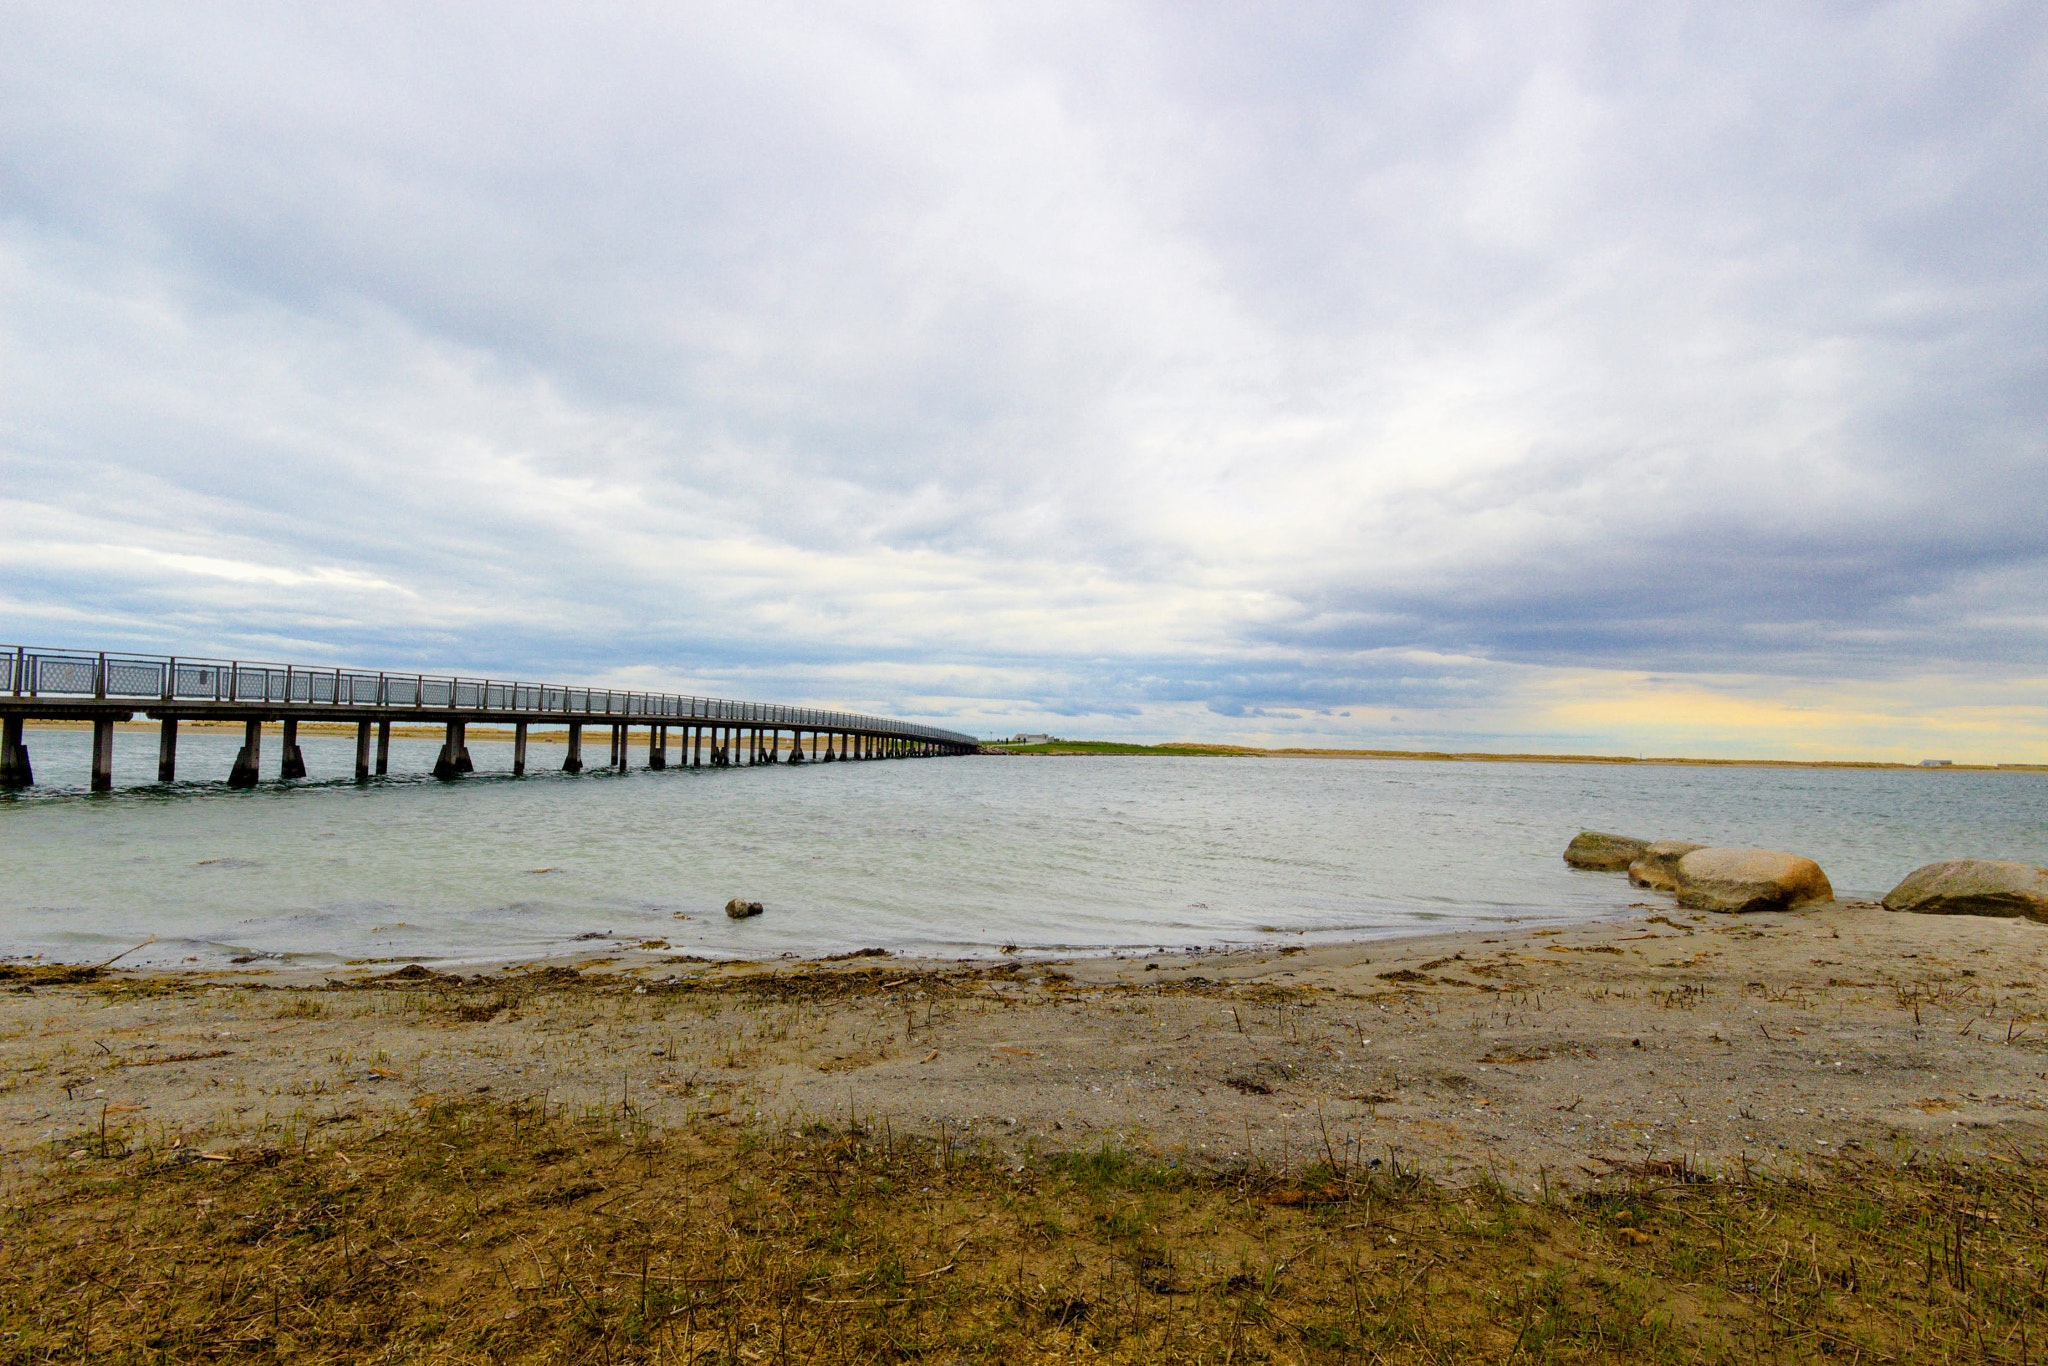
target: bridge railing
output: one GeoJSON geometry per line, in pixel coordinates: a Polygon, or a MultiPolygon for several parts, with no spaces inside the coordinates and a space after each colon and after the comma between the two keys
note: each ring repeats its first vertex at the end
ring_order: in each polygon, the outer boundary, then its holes
{"type": "Polygon", "coordinates": [[[342,668],[316,668],[276,663],[0,646],[0,692],[13,697],[103,698],[161,705],[190,702],[454,712],[520,712],[578,720],[634,717],[637,721],[720,722],[855,731],[973,746],[977,741],[964,734],[889,718],[820,709],[684,695],[342,668]]]}

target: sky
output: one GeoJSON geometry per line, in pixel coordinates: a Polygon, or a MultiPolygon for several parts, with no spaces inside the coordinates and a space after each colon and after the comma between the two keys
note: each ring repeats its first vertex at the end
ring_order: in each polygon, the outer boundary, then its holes
{"type": "Polygon", "coordinates": [[[13,642],[622,684],[889,713],[975,733],[1379,748],[2048,762],[2048,6],[1957,3],[939,3],[122,5],[66,2],[0,7],[0,622],[13,642]]]}

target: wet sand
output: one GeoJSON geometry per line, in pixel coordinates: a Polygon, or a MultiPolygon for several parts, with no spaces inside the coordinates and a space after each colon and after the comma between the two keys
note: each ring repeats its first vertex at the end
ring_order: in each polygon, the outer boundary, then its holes
{"type": "Polygon", "coordinates": [[[1585,1182],[1647,1158],[1792,1169],[1847,1149],[1898,1159],[1916,1150],[1991,1156],[2040,1143],[2048,1108],[2048,927],[2024,921],[1890,914],[1868,903],[1840,902],[1791,913],[1730,918],[1643,904],[1634,917],[1558,930],[1495,930],[1297,950],[1002,964],[869,959],[712,965],[649,949],[609,949],[566,968],[512,963],[459,979],[367,968],[330,972],[118,973],[77,985],[0,981],[0,1147],[16,1172],[68,1156],[102,1125],[216,1154],[266,1145],[337,1142],[433,1101],[488,1097],[675,1123],[711,1115],[735,1123],[868,1117],[900,1130],[1044,1151],[1129,1142],[1202,1160],[1390,1159],[1453,1178],[1487,1172],[1520,1189],[1585,1182]]]}

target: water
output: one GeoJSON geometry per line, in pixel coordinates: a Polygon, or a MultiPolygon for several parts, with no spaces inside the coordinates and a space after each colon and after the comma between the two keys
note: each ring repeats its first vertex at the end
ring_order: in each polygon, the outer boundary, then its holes
{"type": "MultiPolygon", "coordinates": [[[[215,965],[242,957],[312,965],[362,960],[458,963],[581,953],[610,941],[665,940],[674,950],[718,958],[810,957],[868,947],[945,956],[987,956],[1002,950],[1071,953],[1343,940],[1499,923],[1579,920],[1615,915],[1646,896],[1617,875],[1570,871],[1558,856],[1578,828],[1787,849],[1817,858],[1843,895],[1878,897],[1910,869],[1942,857],[1996,857],[2048,864],[2048,783],[2041,774],[1199,758],[971,758],[748,769],[560,775],[561,747],[533,746],[529,778],[509,778],[510,744],[472,740],[478,773],[465,780],[310,781],[234,793],[221,786],[239,737],[189,731],[180,742],[180,771],[208,780],[153,787],[154,735],[120,732],[114,795],[86,796],[87,733],[31,730],[28,742],[43,786],[0,802],[0,954],[93,961],[154,934],[158,942],[123,963],[215,965]],[[735,923],[721,909],[733,895],[765,902],[767,915],[735,923]]],[[[306,735],[301,743],[312,774],[351,773],[353,738],[306,735]]],[[[393,740],[393,772],[425,773],[438,742],[393,740]]],[[[266,739],[265,772],[276,771],[275,734],[266,739]]]]}

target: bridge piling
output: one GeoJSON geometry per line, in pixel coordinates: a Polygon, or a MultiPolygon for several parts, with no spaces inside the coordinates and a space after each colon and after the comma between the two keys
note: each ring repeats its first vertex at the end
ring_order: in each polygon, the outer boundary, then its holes
{"type": "Polygon", "coordinates": [[[353,776],[355,781],[359,783],[367,782],[371,776],[373,723],[369,721],[360,721],[357,725],[353,776]]]}
{"type": "Polygon", "coordinates": [[[308,775],[297,739],[298,719],[287,717],[282,722],[281,766],[279,775],[281,780],[302,779],[308,775]]]}
{"type": "Polygon", "coordinates": [[[164,784],[176,782],[176,757],[178,737],[178,719],[173,715],[166,715],[160,720],[158,776],[158,782],[164,784]]]}
{"type": "Polygon", "coordinates": [[[653,770],[665,770],[667,763],[667,727],[663,725],[655,725],[649,727],[649,740],[648,767],[653,770]]]}
{"type": "Polygon", "coordinates": [[[391,732],[391,722],[387,719],[378,721],[377,730],[377,741],[375,771],[376,776],[388,776],[391,732]]]}
{"type": "Polygon", "coordinates": [[[524,776],[526,768],[528,741],[528,721],[515,722],[513,776],[524,776]]]}
{"type": "Polygon", "coordinates": [[[245,721],[245,738],[232,767],[228,780],[229,788],[243,789],[255,787],[259,779],[259,768],[262,733],[262,721],[255,719],[245,721]]]}
{"type": "Polygon", "coordinates": [[[582,724],[571,721],[568,725],[567,754],[561,771],[579,775],[583,768],[582,749],[582,724]]]}
{"type": "Polygon", "coordinates": [[[442,780],[451,780],[474,770],[466,745],[466,720],[448,720],[446,724],[444,743],[433,769],[433,776],[442,780]]]}
{"type": "Polygon", "coordinates": [[[90,789],[94,792],[110,792],[112,785],[112,766],[114,731],[114,718],[105,716],[95,716],[92,723],[93,730],[90,789]]]}
{"type": "Polygon", "coordinates": [[[32,767],[23,739],[23,717],[10,715],[0,720],[0,788],[17,789],[32,785],[34,781],[32,767]]]}

